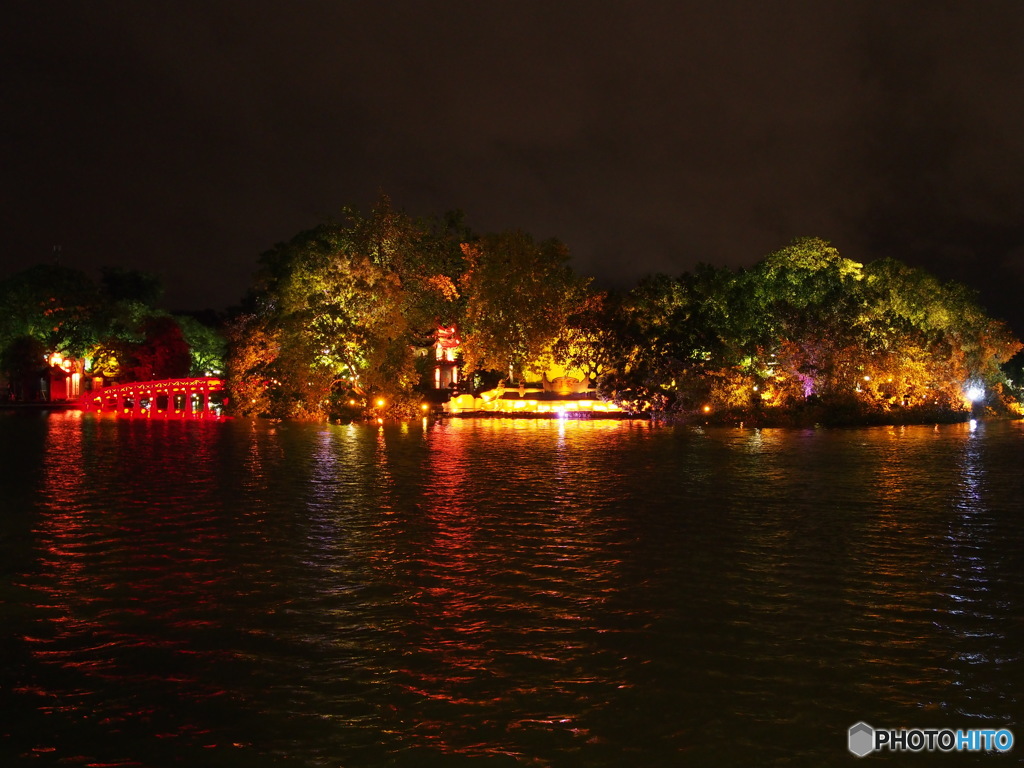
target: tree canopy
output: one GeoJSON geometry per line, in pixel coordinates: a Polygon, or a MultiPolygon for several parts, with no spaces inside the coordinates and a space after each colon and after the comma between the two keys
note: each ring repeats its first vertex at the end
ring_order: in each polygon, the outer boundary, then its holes
{"type": "Polygon", "coordinates": [[[735,271],[706,267],[675,277],[660,275],[645,279],[619,302],[612,322],[620,328],[613,341],[617,351],[602,382],[607,396],[633,409],[670,410],[678,415],[727,412],[748,420],[805,410],[828,415],[845,414],[852,418],[915,418],[928,414],[965,412],[972,407],[966,393],[973,387],[988,393],[987,406],[999,410],[1011,406],[1003,367],[1022,347],[1004,324],[987,316],[970,290],[956,282],[943,283],[928,273],[888,259],[865,265],[841,257],[834,247],[819,238],[803,238],[769,255],[749,270],[735,271]]]}
{"type": "Polygon", "coordinates": [[[414,357],[416,347],[426,343],[439,323],[450,323],[462,314],[458,281],[464,265],[459,245],[466,237],[458,216],[451,215],[442,220],[416,220],[394,209],[384,196],[366,216],[348,208],[342,223],[325,223],[273,248],[262,257],[256,286],[248,302],[248,311],[237,318],[231,332],[233,341],[228,366],[241,412],[317,418],[381,400],[392,403],[408,401],[418,380],[414,357]]]}
{"type": "Polygon", "coordinates": [[[460,282],[466,297],[465,314],[462,323],[463,361],[468,369],[492,369],[503,373],[513,380],[523,380],[530,373],[535,379],[553,360],[553,348],[571,316],[582,310],[586,302],[588,281],[576,276],[568,265],[569,255],[566,247],[554,239],[537,244],[530,235],[519,230],[483,236],[476,241],[462,244],[467,266],[460,282]]]}
{"type": "Polygon", "coordinates": [[[1021,347],[1005,325],[986,316],[971,291],[889,259],[866,265],[842,257],[834,246],[819,238],[800,238],[745,270],[704,266],[677,276],[651,275],[622,296],[592,291],[589,279],[573,273],[567,248],[556,240],[538,241],[520,229],[479,235],[466,228],[460,215],[418,220],[396,210],[384,196],[366,216],[347,208],[343,223],[327,223],[265,253],[248,310],[234,321],[229,367],[242,412],[321,418],[333,414],[373,411],[375,402],[408,403],[424,383],[414,350],[429,345],[439,327],[457,330],[463,375],[489,372],[489,382],[535,380],[552,364],[569,365],[596,380],[602,395],[630,411],[674,415],[732,413],[748,418],[821,406],[868,416],[966,408],[968,381],[986,389],[992,405],[1004,406],[1010,389],[1001,368],[1021,347]]]}
{"type": "Polygon", "coordinates": [[[12,396],[28,400],[39,394],[39,383],[51,354],[83,360],[88,374],[127,381],[202,374],[223,368],[225,340],[216,328],[191,317],[176,318],[156,305],[163,291],[158,277],[142,272],[116,267],[102,268],[99,282],[80,271],[58,264],[40,264],[25,269],[0,282],[0,374],[6,376],[12,396]]]}
{"type": "Polygon", "coordinates": [[[367,213],[347,207],[339,220],[322,223],[263,253],[253,288],[222,329],[219,317],[171,315],[156,305],[163,291],[156,276],[116,267],[103,268],[98,283],[79,271],[55,264],[33,266],[0,282],[0,362],[12,391],[28,392],[51,353],[86,359],[90,373],[123,381],[227,373],[237,414],[318,419],[408,413],[433,389],[431,345],[458,350],[459,386],[535,381],[554,366],[579,371],[597,385],[599,395],[630,412],[677,418],[716,417],[766,421],[844,415],[852,419],[917,419],[962,414],[977,408],[1024,414],[1021,405],[1020,343],[1003,323],[988,316],[971,289],[889,258],[863,264],[843,257],[833,245],[820,238],[799,238],[744,270],[704,265],[678,275],[650,274],[622,295],[593,290],[590,278],[574,273],[567,247],[556,239],[539,240],[519,229],[477,234],[458,211],[435,217],[410,217],[383,195],[367,213]]]}

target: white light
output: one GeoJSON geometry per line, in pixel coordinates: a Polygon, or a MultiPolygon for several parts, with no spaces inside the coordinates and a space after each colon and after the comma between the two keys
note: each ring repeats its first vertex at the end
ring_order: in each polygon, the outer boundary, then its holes
{"type": "Polygon", "coordinates": [[[965,394],[968,400],[972,402],[977,402],[983,399],[985,395],[984,389],[979,386],[975,385],[970,387],[966,390],[965,394]]]}

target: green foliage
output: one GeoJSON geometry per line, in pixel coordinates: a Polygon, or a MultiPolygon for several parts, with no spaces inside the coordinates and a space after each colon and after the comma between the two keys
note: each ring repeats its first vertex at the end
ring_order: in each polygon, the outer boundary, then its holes
{"type": "Polygon", "coordinates": [[[247,313],[236,316],[226,325],[226,336],[228,351],[226,361],[226,375],[231,387],[234,410],[238,415],[253,416],[271,413],[271,393],[279,390],[272,380],[272,367],[280,352],[279,334],[270,328],[267,317],[247,313]]]}
{"type": "MultiPolygon", "coordinates": [[[[189,346],[176,322],[153,304],[162,292],[158,279],[145,273],[117,268],[103,268],[100,287],[83,273],[54,263],[31,267],[0,283],[0,352],[15,345],[7,359],[16,359],[29,338],[47,355],[58,352],[67,357],[85,357],[91,363],[90,372],[107,377],[138,380],[189,375],[189,346]]],[[[204,337],[197,329],[198,349],[208,355],[214,355],[215,339],[204,337]]],[[[7,374],[16,378],[19,374],[8,368],[7,374]]]]}
{"type": "Polygon", "coordinates": [[[542,369],[529,371],[537,375],[552,361],[551,352],[571,316],[585,309],[588,298],[587,287],[589,280],[576,277],[568,265],[568,250],[555,239],[536,243],[531,236],[519,230],[484,236],[476,242],[463,244],[467,270],[459,283],[466,296],[466,309],[462,332],[464,366],[469,370],[489,369],[507,373],[512,380],[524,380],[529,365],[539,365],[542,369]]]}
{"type": "Polygon", "coordinates": [[[393,209],[388,199],[383,197],[366,217],[349,208],[345,224],[323,224],[266,253],[254,300],[255,310],[232,329],[229,377],[242,411],[301,418],[324,418],[352,400],[364,404],[380,395],[390,402],[413,389],[419,381],[413,356],[414,346],[426,344],[439,323],[452,321],[460,316],[457,279],[462,263],[458,240],[465,233],[455,216],[441,221],[415,220],[393,209]]]}
{"type": "Polygon", "coordinates": [[[746,417],[819,408],[873,416],[924,409],[963,410],[966,381],[983,383],[992,394],[1009,392],[1000,367],[1021,348],[1005,327],[987,316],[967,289],[890,260],[865,266],[845,258],[825,240],[801,237],[746,271],[700,266],[690,274],[649,276],[621,298],[594,292],[569,266],[567,249],[555,239],[541,242],[518,230],[474,237],[457,214],[440,219],[411,219],[382,198],[367,216],[350,209],[343,224],[327,223],[265,253],[251,311],[229,326],[228,372],[239,412],[308,418],[378,416],[378,398],[394,413],[412,411],[416,385],[431,368],[422,357],[418,369],[413,349],[430,345],[437,327],[456,327],[461,341],[462,377],[468,380],[524,379],[557,362],[596,377],[601,395],[633,411],[685,415],[725,411],[746,417]]]}
{"type": "Polygon", "coordinates": [[[983,383],[993,399],[1010,391],[1001,368],[1022,347],[1003,324],[986,316],[972,292],[956,282],[943,284],[929,274],[888,259],[865,266],[841,257],[835,248],[818,238],[804,238],[770,255],[752,269],[736,273],[704,267],[676,278],[659,275],[641,282],[617,307],[612,345],[614,350],[601,385],[606,396],[633,410],[671,410],[681,414],[726,410],[747,418],[772,410],[789,410],[821,405],[832,411],[882,417],[928,410],[964,411],[969,406],[963,395],[968,382],[983,383]]]}
{"type": "Polygon", "coordinates": [[[613,363],[618,337],[615,321],[616,301],[604,292],[589,292],[567,317],[552,347],[552,355],[555,361],[569,369],[581,370],[592,380],[596,380],[613,363]]]}
{"type": "Polygon", "coordinates": [[[95,320],[99,297],[96,287],[83,272],[55,264],[39,264],[17,273],[0,283],[0,350],[19,337],[32,336],[49,351],[58,351],[71,356],[80,356],[95,342],[98,331],[95,320]]]}
{"type": "Polygon", "coordinates": [[[612,336],[616,352],[608,366],[610,374],[602,383],[602,390],[619,404],[632,410],[661,410],[668,407],[683,411],[698,410],[708,401],[715,378],[723,368],[752,369],[763,333],[749,297],[749,278],[726,269],[701,265],[695,271],[675,278],[664,275],[656,275],[642,280],[619,304],[614,314],[612,336]]]}
{"type": "Polygon", "coordinates": [[[802,237],[748,269],[736,271],[702,265],[689,274],[648,276],[622,297],[595,292],[569,266],[567,248],[556,240],[538,242],[520,230],[475,237],[457,212],[441,218],[410,218],[382,197],[366,215],[347,208],[342,223],[325,223],[267,251],[245,313],[235,316],[221,331],[193,316],[172,317],[154,305],[162,291],[156,277],[132,270],[105,268],[99,286],[78,271],[57,265],[36,265],[0,282],[0,367],[17,397],[33,397],[49,353],[90,358],[93,373],[132,381],[227,372],[237,413],[313,419],[409,415],[419,410],[418,388],[433,366],[414,351],[431,345],[438,327],[454,328],[461,339],[462,378],[470,380],[526,379],[555,363],[582,370],[597,381],[602,396],[632,411],[685,416],[718,411],[753,420],[769,416],[793,424],[804,414],[851,419],[901,419],[967,412],[966,386],[979,386],[987,393],[984,408],[1024,410],[1013,398],[1024,391],[1019,354],[1022,346],[1004,324],[987,316],[970,289],[890,259],[863,265],[845,258],[825,240],[802,237]]]}
{"type": "Polygon", "coordinates": [[[195,377],[211,375],[218,376],[223,374],[226,366],[227,342],[223,334],[216,328],[209,325],[190,315],[179,315],[174,318],[180,329],[189,348],[191,361],[189,375],[195,377]]]}

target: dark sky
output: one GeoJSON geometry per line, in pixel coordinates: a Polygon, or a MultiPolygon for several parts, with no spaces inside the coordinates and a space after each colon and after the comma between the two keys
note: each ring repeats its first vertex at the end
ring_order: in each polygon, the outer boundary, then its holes
{"type": "Polygon", "coordinates": [[[747,266],[800,235],[824,236],[857,261],[893,256],[979,288],[985,306],[1024,332],[1024,310],[1018,307],[1024,272],[1024,2],[960,2],[690,2],[424,1],[24,2],[6,4],[0,34],[0,277],[61,250],[61,262],[93,273],[103,263],[148,269],[162,275],[171,309],[225,308],[244,294],[260,253],[354,204],[366,208],[382,190],[410,214],[433,214],[460,207],[478,232],[517,228],[568,243],[577,269],[608,285],[627,286],[648,271],[682,272],[698,263],[747,266]]]}

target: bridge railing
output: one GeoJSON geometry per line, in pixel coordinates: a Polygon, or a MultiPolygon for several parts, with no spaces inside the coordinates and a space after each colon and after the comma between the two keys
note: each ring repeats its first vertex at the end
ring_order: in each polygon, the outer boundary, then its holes
{"type": "Polygon", "coordinates": [[[223,379],[212,377],[201,377],[146,381],[118,384],[83,393],[81,404],[86,411],[110,412],[125,416],[198,419],[222,418],[227,401],[223,379]]]}

